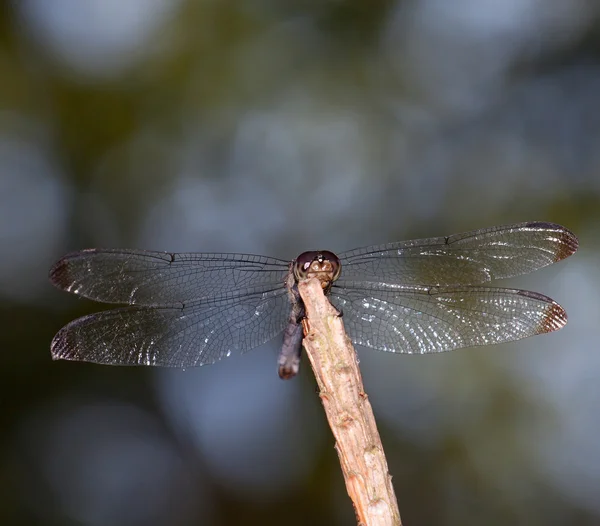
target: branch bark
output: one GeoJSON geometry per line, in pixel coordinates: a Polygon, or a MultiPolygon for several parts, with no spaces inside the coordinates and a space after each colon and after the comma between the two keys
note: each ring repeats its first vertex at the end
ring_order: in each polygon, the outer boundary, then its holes
{"type": "Polygon", "coordinates": [[[370,402],[364,390],[356,353],[344,330],[342,319],[324,295],[320,282],[315,278],[299,282],[298,289],[304,303],[306,312],[303,344],[306,350],[319,386],[321,399],[334,437],[348,493],[353,502],[359,525],[370,526],[401,526],[400,515],[386,460],[370,402]]]}

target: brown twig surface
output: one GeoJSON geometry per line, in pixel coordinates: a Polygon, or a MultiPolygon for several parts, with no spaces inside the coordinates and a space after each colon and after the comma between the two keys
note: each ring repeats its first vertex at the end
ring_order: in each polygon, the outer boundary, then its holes
{"type": "Polygon", "coordinates": [[[320,391],[320,395],[328,420],[336,441],[336,446],[348,492],[353,502],[359,524],[367,526],[401,525],[400,515],[386,460],[370,402],[364,391],[356,353],[344,330],[342,319],[326,298],[317,278],[300,282],[298,288],[306,308],[305,335],[303,343],[309,357],[320,391]]]}

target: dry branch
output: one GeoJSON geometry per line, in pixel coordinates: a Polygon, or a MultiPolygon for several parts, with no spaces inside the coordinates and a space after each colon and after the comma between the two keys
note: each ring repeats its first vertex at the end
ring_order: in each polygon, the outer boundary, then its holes
{"type": "Polygon", "coordinates": [[[400,515],[386,460],[369,399],[364,391],[356,353],[344,330],[342,319],[326,298],[318,279],[311,279],[299,283],[298,288],[306,309],[305,336],[303,343],[309,357],[320,391],[320,395],[328,420],[336,441],[336,446],[348,492],[353,502],[359,524],[367,526],[401,526],[400,515]]]}

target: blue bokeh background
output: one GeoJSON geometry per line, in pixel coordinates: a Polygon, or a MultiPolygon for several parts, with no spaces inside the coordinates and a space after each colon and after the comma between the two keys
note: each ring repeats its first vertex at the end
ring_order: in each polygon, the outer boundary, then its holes
{"type": "Polygon", "coordinates": [[[581,249],[571,260],[508,283],[550,295],[568,310],[570,322],[561,332],[506,345],[412,358],[359,349],[365,384],[378,420],[404,523],[411,525],[600,525],[600,357],[597,333],[600,310],[600,3],[588,0],[381,0],[377,1],[13,0],[0,13],[0,347],[3,360],[0,370],[0,525],[158,526],[218,525],[341,525],[355,522],[308,363],[294,382],[281,382],[275,373],[279,341],[208,367],[183,372],[51,362],[48,342],[63,324],[98,307],[53,289],[47,281],[48,267],[65,252],[88,247],[132,247],[173,251],[246,252],[289,258],[314,247],[341,251],[368,244],[441,235],[519,221],[540,220],[562,223],[579,234],[581,249]]]}

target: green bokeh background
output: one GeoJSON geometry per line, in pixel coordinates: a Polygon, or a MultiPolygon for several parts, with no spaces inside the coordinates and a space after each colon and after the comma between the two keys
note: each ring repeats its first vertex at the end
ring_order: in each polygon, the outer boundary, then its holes
{"type": "MultiPolygon", "coordinates": [[[[535,344],[529,342],[394,363],[407,357],[361,355],[367,389],[386,386],[371,397],[376,416],[383,400],[399,400],[398,420],[426,423],[417,433],[400,431],[385,418],[379,424],[405,525],[598,525],[600,514],[593,497],[600,494],[600,457],[580,451],[565,416],[578,411],[588,423],[586,444],[598,431],[597,412],[587,411],[598,399],[596,366],[600,247],[600,8],[594,3],[528,2],[527,18],[510,18],[499,1],[480,4],[406,1],[165,1],[167,13],[136,44],[109,52],[94,48],[96,24],[109,36],[123,6],[109,1],[96,21],[92,11],[74,9],[69,22],[77,38],[43,32],[44,23],[33,22],[32,9],[70,10],[75,3],[4,2],[0,17],[0,229],[4,279],[0,280],[0,337],[3,361],[0,370],[0,525],[114,525],[353,524],[352,510],[307,364],[295,387],[303,405],[289,407],[307,441],[317,436],[309,457],[289,458],[290,463],[310,466],[286,486],[258,491],[216,475],[205,455],[174,423],[160,399],[161,372],[51,362],[49,340],[64,323],[95,308],[55,291],[46,281],[47,268],[65,252],[91,246],[120,246],[183,251],[241,251],[287,258],[317,246],[340,251],[372,243],[443,234],[530,219],[562,223],[581,236],[582,251],[571,261],[518,284],[556,297],[571,313],[568,328],[535,344]],[[153,498],[141,486],[134,498],[112,478],[102,483],[103,468],[73,435],[73,456],[54,443],[70,433],[63,416],[110,404],[145,415],[134,439],[152,450],[157,439],[173,457],[159,513],[138,514],[153,498]],[[573,461],[590,467],[587,478],[560,487],[560,463],[543,462],[535,455],[560,434],[573,461]],[[568,380],[558,377],[538,391],[528,384],[551,358],[567,365],[568,380]],[[438,394],[411,406],[411,381],[438,394]],[[82,498],[109,484],[115,485],[113,498],[82,498]],[[514,373],[526,359],[528,374],[514,373]],[[52,464],[52,455],[60,448],[63,459],[52,464]]],[[[268,420],[263,431],[275,450],[282,437],[268,420]]],[[[208,377],[225,363],[202,369],[198,382],[208,377]]],[[[272,391],[286,397],[286,383],[272,391]]]]}

